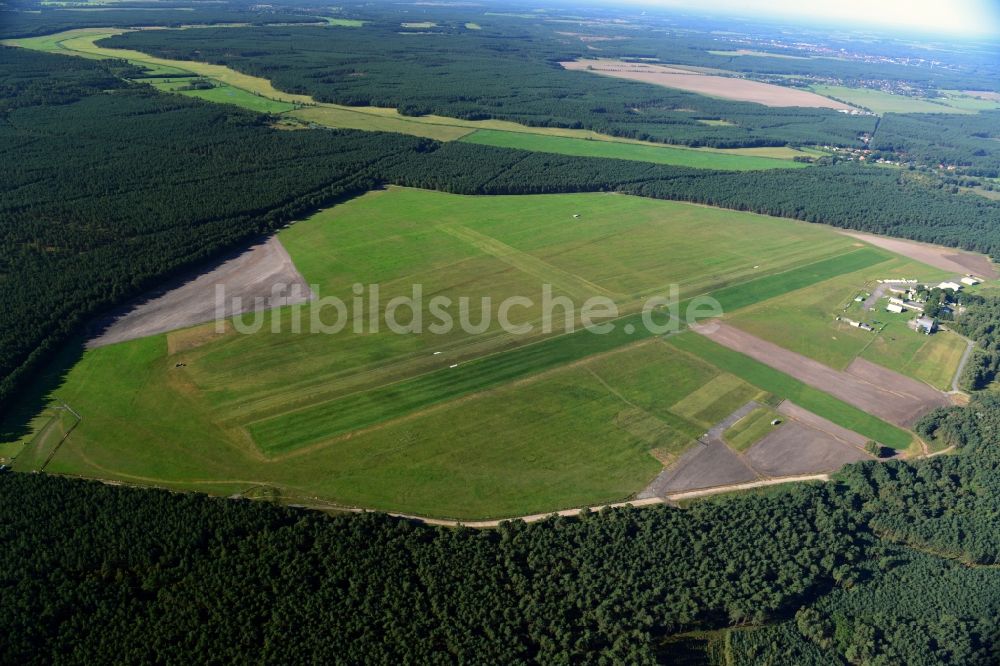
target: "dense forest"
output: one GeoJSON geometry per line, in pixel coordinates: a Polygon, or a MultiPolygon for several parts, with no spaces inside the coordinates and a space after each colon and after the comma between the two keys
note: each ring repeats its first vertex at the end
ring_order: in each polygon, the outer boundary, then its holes
{"type": "Polygon", "coordinates": [[[250,24],[316,22],[318,18],[299,11],[264,5],[251,6],[237,2],[209,4],[195,0],[162,1],[144,4],[141,0],[132,4],[126,0],[106,7],[97,8],[63,7],[16,0],[0,4],[0,38],[30,37],[84,27],[128,27],[136,25],[139,10],[143,25],[180,26],[191,23],[193,10],[197,10],[197,22],[207,24],[245,23],[250,24]],[[24,9],[17,11],[19,5],[24,9]]]}
{"type": "Polygon", "coordinates": [[[0,47],[0,135],[8,149],[0,152],[4,180],[0,185],[0,282],[4,283],[7,307],[0,311],[0,403],[11,396],[24,377],[88,319],[183,268],[217,255],[220,251],[343,198],[389,183],[475,194],[611,191],[713,204],[959,246],[1000,255],[1000,202],[929,187],[908,172],[869,168],[854,164],[743,173],[714,172],[629,161],[552,155],[460,143],[444,144],[402,135],[327,130],[279,131],[270,128],[268,118],[231,107],[157,93],[147,87],[128,84],[114,75],[122,65],[0,47]]]}
{"type": "Polygon", "coordinates": [[[960,315],[947,325],[977,343],[960,380],[966,390],[976,391],[988,388],[1000,375],[1000,298],[988,295],[962,294],[960,315]]]}
{"type": "Polygon", "coordinates": [[[982,111],[975,114],[885,114],[870,142],[870,149],[900,154],[903,160],[933,166],[940,165],[962,167],[962,171],[971,175],[995,178],[1000,175],[1000,111],[982,111]]]}
{"type": "Polygon", "coordinates": [[[696,146],[737,147],[824,143],[859,147],[859,135],[874,130],[875,118],[844,115],[829,109],[777,107],[718,99],[647,84],[563,69],[558,62],[592,55],[583,43],[553,39],[552,33],[508,24],[502,34],[488,30],[444,30],[414,36],[400,33],[399,23],[367,25],[363,29],[333,31],[320,27],[217,28],[193,34],[187,31],[145,31],[128,33],[102,40],[100,45],[137,50],[169,58],[207,61],[266,78],[285,91],[312,95],[316,100],[341,104],[392,107],[407,115],[437,114],[474,120],[492,118],[539,126],[585,128],[618,136],[696,146]],[[729,124],[705,124],[703,120],[725,120],[729,124]]]}
{"type": "Polygon", "coordinates": [[[709,663],[721,635],[683,632],[729,630],[730,664],[996,664],[1000,612],[1000,571],[991,566],[1000,556],[994,521],[1000,495],[1000,398],[976,397],[970,408],[937,411],[922,427],[959,446],[959,454],[915,462],[862,463],[847,468],[835,484],[803,485],[694,503],[691,507],[608,510],[577,519],[555,518],[536,524],[509,522],[494,530],[435,528],[377,514],[334,517],[255,502],[125,488],[40,475],[2,474],[0,480],[0,662],[25,664],[102,662],[112,657],[129,662],[242,663],[611,662],[637,664],[669,661],[682,652],[693,663],[709,663]]]}

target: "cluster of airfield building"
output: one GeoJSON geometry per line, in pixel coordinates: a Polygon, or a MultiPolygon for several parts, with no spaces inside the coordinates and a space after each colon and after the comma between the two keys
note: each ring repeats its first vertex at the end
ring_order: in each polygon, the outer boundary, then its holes
{"type": "MultiPolygon", "coordinates": [[[[929,335],[937,331],[937,321],[936,317],[925,314],[927,300],[926,295],[936,289],[951,295],[935,309],[937,313],[949,313],[953,311],[950,305],[951,298],[966,286],[973,286],[983,281],[974,275],[967,275],[960,278],[958,282],[952,281],[945,281],[935,285],[919,285],[917,280],[905,279],[892,279],[878,280],[880,286],[875,293],[875,298],[870,292],[856,296],[854,302],[863,303],[866,310],[870,310],[886,291],[890,294],[885,310],[891,313],[900,314],[912,311],[920,314],[909,323],[915,331],[929,335]]],[[[861,321],[856,321],[839,315],[837,319],[862,330],[874,331],[873,326],[861,321]]]]}

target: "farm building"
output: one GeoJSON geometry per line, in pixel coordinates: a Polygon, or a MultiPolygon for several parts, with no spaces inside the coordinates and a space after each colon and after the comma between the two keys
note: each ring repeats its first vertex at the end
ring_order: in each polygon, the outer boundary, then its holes
{"type": "Polygon", "coordinates": [[[934,318],[925,316],[917,319],[916,322],[916,329],[918,332],[922,332],[929,335],[936,330],[936,322],[934,318]]]}
{"type": "Polygon", "coordinates": [[[937,287],[943,290],[949,290],[958,291],[962,289],[962,285],[958,283],[950,281],[946,281],[940,283],[937,287]]]}
{"type": "Polygon", "coordinates": [[[901,304],[895,303],[889,303],[885,309],[889,312],[900,314],[905,312],[905,308],[901,304]]]}
{"type": "Polygon", "coordinates": [[[967,276],[960,279],[960,281],[964,284],[969,286],[973,286],[978,284],[982,281],[972,276],[967,276]]]}

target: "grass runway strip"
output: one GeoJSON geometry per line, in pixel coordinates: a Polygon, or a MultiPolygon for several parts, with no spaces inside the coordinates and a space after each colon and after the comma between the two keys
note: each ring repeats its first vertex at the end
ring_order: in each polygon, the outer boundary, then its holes
{"type": "MultiPolygon", "coordinates": [[[[309,444],[323,441],[434,405],[617,348],[655,336],[643,322],[642,315],[636,314],[616,320],[612,333],[600,335],[584,330],[560,336],[396,383],[340,398],[249,424],[248,429],[257,445],[268,455],[281,454],[309,444]]],[[[767,276],[710,293],[729,311],[853,270],[883,262],[887,256],[874,249],[864,248],[775,275],[767,276]]],[[[657,326],[665,326],[670,319],[664,312],[653,312],[652,319],[657,326]]]]}

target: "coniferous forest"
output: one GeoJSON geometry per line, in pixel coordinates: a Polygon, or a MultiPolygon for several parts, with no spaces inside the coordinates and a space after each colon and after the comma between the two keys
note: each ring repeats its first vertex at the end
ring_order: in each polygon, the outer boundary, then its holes
{"type": "Polygon", "coordinates": [[[7,663],[94,663],[111,654],[131,663],[249,662],[280,663],[657,663],[693,653],[692,663],[706,663],[714,651],[727,649],[736,664],[996,664],[1000,609],[999,545],[994,522],[1000,495],[1000,398],[991,396],[930,416],[921,426],[960,448],[960,454],[916,462],[860,463],[843,470],[837,482],[699,502],[688,508],[611,509],[577,519],[555,518],[531,525],[512,521],[495,530],[435,528],[377,514],[336,516],[254,502],[126,488],[41,475],[0,474],[0,661],[7,663]]]}

